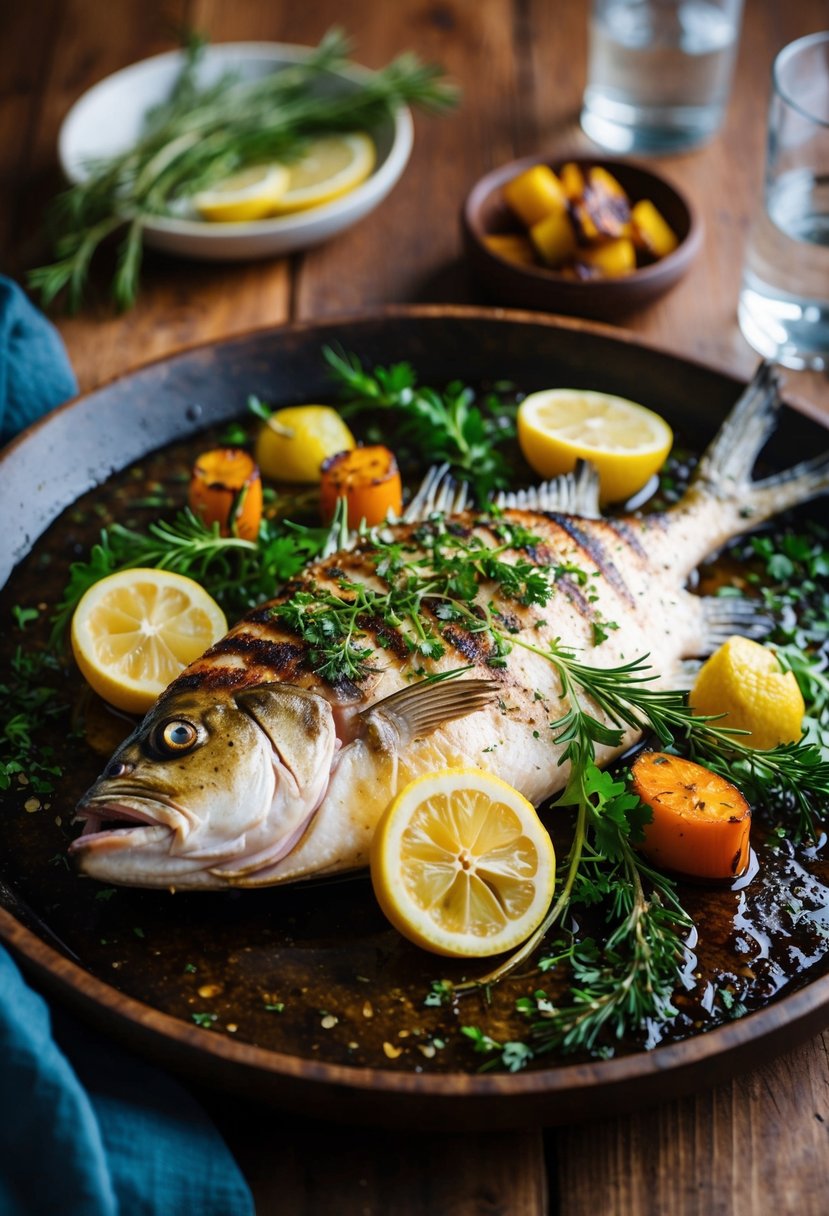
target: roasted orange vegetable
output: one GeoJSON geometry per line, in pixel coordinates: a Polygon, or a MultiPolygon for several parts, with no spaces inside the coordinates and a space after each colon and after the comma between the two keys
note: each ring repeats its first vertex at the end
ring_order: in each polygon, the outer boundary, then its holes
{"type": "Polygon", "coordinates": [[[667,753],[644,751],[632,765],[632,789],[653,813],[652,821],[644,827],[645,837],[640,849],[655,866],[698,878],[725,879],[738,877],[748,866],[751,810],[743,795],[726,779],[695,763],[667,753]]]}
{"type": "Polygon", "coordinates": [[[262,511],[262,488],[259,470],[252,457],[245,450],[224,448],[211,450],[200,455],[194,465],[189,486],[188,501],[191,510],[207,524],[218,523],[222,535],[230,535],[253,541],[258,535],[262,511]]]}
{"type": "Polygon", "coordinates": [[[621,237],[616,239],[611,239],[586,247],[579,247],[575,259],[578,266],[584,266],[606,278],[620,277],[633,272],[636,268],[635,250],[631,240],[621,237]]]}
{"type": "Polygon", "coordinates": [[[531,241],[525,236],[515,233],[507,234],[490,234],[484,238],[486,246],[490,251],[507,260],[522,265],[533,265],[536,261],[536,255],[531,241]]]}
{"type": "Polygon", "coordinates": [[[634,205],[631,212],[633,239],[637,246],[656,258],[664,257],[677,247],[678,239],[661,214],[650,200],[642,200],[634,205]]]}
{"type": "MultiPolygon", "coordinates": [[[[503,186],[503,200],[528,231],[534,253],[534,264],[551,268],[564,277],[577,280],[621,277],[672,253],[680,241],[651,201],[643,198],[634,204],[617,178],[601,165],[583,166],[573,161],[563,164],[558,175],[546,164],[533,165],[503,186]]],[[[528,249],[521,234],[495,234],[484,237],[487,245],[493,252],[521,265],[528,262],[528,249]]]]}
{"type": "Polygon", "coordinates": [[[587,183],[581,196],[572,203],[573,214],[581,240],[592,241],[605,237],[616,238],[629,236],[631,232],[631,215],[629,201],[623,189],[612,175],[600,167],[590,168],[587,183]]]}
{"type": "Polygon", "coordinates": [[[345,498],[347,505],[348,526],[355,528],[363,521],[370,526],[382,523],[390,510],[399,516],[402,510],[402,483],[394,454],[383,445],[371,445],[336,454],[323,462],[320,492],[321,514],[326,521],[333,517],[338,499],[345,498]]]}
{"type": "Polygon", "coordinates": [[[542,260],[551,267],[559,267],[576,252],[576,241],[574,229],[567,212],[560,212],[541,220],[530,228],[530,236],[533,244],[542,260]]]}
{"type": "Polygon", "coordinates": [[[520,174],[505,185],[503,189],[504,198],[508,206],[528,228],[551,214],[565,211],[567,206],[567,198],[561,183],[555,173],[547,165],[537,164],[520,174]]]}
{"type": "Polygon", "coordinates": [[[575,162],[568,162],[562,166],[559,176],[564,191],[569,201],[574,201],[582,195],[585,187],[585,180],[581,169],[575,162]]]}

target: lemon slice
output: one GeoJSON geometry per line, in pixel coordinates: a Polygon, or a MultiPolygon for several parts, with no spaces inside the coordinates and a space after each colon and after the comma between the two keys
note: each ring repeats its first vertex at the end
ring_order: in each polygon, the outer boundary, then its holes
{"type": "Polygon", "coordinates": [[[801,738],[805,704],[795,676],[791,671],[783,671],[774,652],[747,638],[736,635],[727,640],[702,666],[689,695],[689,703],[695,712],[702,715],[727,715],[717,724],[723,727],[749,731],[749,735],[737,737],[737,742],[757,749],[769,749],[781,743],[796,742],[801,738]]]}
{"type": "Polygon", "coordinates": [[[321,464],[330,457],[355,447],[355,441],[351,432],[336,410],[325,405],[308,404],[300,406],[289,407],[276,411],[260,430],[255,444],[255,460],[261,471],[267,476],[276,480],[309,483],[319,482],[321,478],[321,464]]]}
{"type": "Polygon", "coordinates": [[[277,202],[289,187],[290,171],[285,165],[277,164],[252,166],[233,175],[208,190],[196,194],[193,199],[194,205],[203,219],[214,222],[241,222],[255,220],[271,215],[277,202]]]}
{"type": "Polygon", "coordinates": [[[414,780],[401,791],[381,818],[372,842],[371,871],[373,886],[382,909],[401,934],[428,951],[451,957],[483,957],[507,951],[527,939],[544,917],[552,900],[555,878],[555,856],[550,838],[531,804],[514,788],[481,769],[448,769],[414,780]]]}
{"type": "Polygon", "coordinates": [[[82,597],[74,613],[71,626],[71,643],[77,666],[93,690],[114,707],[133,713],[144,713],[177,675],[228,630],[225,615],[209,594],[195,581],[163,569],[135,568],[116,572],[95,583],[82,597]]]}
{"type": "Polygon", "coordinates": [[[664,462],[671,448],[673,437],[670,427],[659,415],[636,403],[620,397],[596,391],[561,388],[532,393],[521,403],[518,413],[518,438],[524,457],[533,469],[547,479],[573,470],[579,459],[589,460],[596,468],[600,479],[600,497],[603,502],[623,501],[641,489],[664,462]]]}
{"type": "Polygon", "coordinates": [[[364,132],[319,137],[311,141],[303,157],[290,167],[290,179],[287,190],[276,201],[272,214],[281,214],[308,209],[333,200],[353,189],[368,177],[374,167],[376,156],[374,142],[364,132]]]}

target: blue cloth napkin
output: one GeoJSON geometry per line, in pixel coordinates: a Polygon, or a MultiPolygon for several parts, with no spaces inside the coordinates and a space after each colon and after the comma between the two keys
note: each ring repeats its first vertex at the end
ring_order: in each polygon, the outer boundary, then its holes
{"type": "MultiPolygon", "coordinates": [[[[10,1216],[253,1216],[253,1202],[247,1185],[220,1134],[194,1099],[172,1078],[89,1031],[64,1012],[49,1009],[45,1000],[26,983],[9,955],[0,946],[0,1215],[10,1216]]],[[[14,282],[0,276],[0,440],[4,441],[78,390],[60,337],[14,282]]]]}
{"type": "Polygon", "coordinates": [[[5,444],[19,431],[56,406],[77,393],[77,383],[61,339],[57,331],[35,307],[16,283],[0,275],[0,445],[5,444]]]}
{"type": "Polygon", "coordinates": [[[169,1076],[97,1036],[64,1013],[57,1011],[51,1016],[45,1000],[27,985],[8,954],[0,947],[0,1211],[5,1216],[190,1216],[253,1216],[253,1201],[244,1179],[218,1131],[192,1097],[169,1076]]]}

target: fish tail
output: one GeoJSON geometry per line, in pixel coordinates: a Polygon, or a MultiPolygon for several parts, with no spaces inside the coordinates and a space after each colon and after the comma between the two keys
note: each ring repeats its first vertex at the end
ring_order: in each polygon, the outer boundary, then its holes
{"type": "Polygon", "coordinates": [[[751,381],[700,461],[692,489],[721,501],[730,501],[738,505],[740,519],[745,523],[738,531],[747,530],[785,510],[808,501],[829,491],[829,452],[763,479],[752,481],[751,475],[756,459],[775,427],[781,406],[779,376],[769,361],[763,361],[751,381]]]}
{"type": "Polygon", "coordinates": [[[772,364],[764,360],[701,459],[692,483],[683,499],[667,513],[669,525],[664,540],[673,552],[681,552],[676,571],[686,574],[733,537],[751,530],[777,514],[829,491],[829,453],[800,463],[794,467],[755,481],[751,476],[758,456],[774,430],[781,406],[779,376],[772,364]]]}
{"type": "Polygon", "coordinates": [[[751,484],[751,474],[758,455],[775,428],[780,407],[779,378],[770,361],[763,361],[748,386],[740,397],[701,459],[694,480],[694,486],[720,497],[736,496],[751,484]]]}

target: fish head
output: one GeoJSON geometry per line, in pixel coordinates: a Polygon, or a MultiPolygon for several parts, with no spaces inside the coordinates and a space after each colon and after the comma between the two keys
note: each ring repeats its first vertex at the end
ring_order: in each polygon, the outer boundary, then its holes
{"type": "Polygon", "coordinates": [[[321,696],[290,684],[266,683],[223,694],[194,690],[166,693],[119,748],[78,805],[76,818],[84,822],[84,830],[69,849],[81,873],[103,881],[137,886],[214,889],[250,885],[295,846],[326,792],[337,739],[331,707],[321,696]]]}

